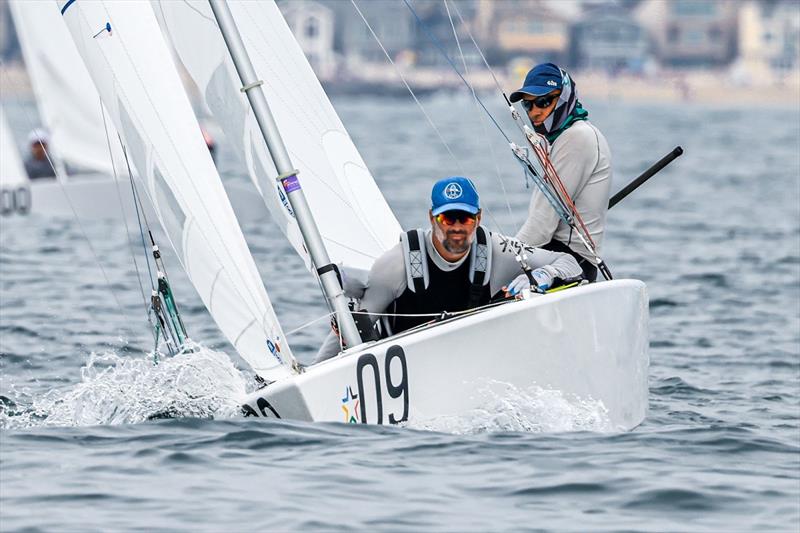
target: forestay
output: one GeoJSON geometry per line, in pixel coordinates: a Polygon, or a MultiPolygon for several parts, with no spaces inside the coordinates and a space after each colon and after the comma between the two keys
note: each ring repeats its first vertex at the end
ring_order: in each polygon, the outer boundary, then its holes
{"type": "MultiPolygon", "coordinates": [[[[299,170],[300,181],[332,261],[367,270],[381,253],[397,243],[401,228],[321,86],[295,38],[273,1],[255,2],[231,2],[229,6],[263,88],[277,125],[293,163],[299,170]]],[[[308,266],[309,262],[295,221],[283,193],[274,180],[277,174],[246,98],[240,90],[241,86],[208,2],[201,0],[170,1],[153,0],[175,49],[203,95],[205,102],[238,152],[274,218],[308,266]]]]}
{"type": "MultiPolygon", "coordinates": [[[[112,170],[104,126],[100,99],[88,73],[58,12],[50,2],[13,0],[9,3],[26,65],[43,121],[49,130],[51,141],[49,148],[53,148],[61,160],[69,166],[111,174],[112,170]]],[[[116,134],[109,123],[109,135],[116,142],[116,134]]],[[[118,141],[111,146],[118,149],[118,141]]]]}
{"type": "Polygon", "coordinates": [[[84,1],[58,0],[58,6],[109,114],[122,136],[130,158],[136,166],[164,229],[184,268],[219,327],[244,359],[265,379],[273,380],[293,373],[294,360],[282,332],[201,133],[150,4],[145,2],[112,0],[84,1]]]}

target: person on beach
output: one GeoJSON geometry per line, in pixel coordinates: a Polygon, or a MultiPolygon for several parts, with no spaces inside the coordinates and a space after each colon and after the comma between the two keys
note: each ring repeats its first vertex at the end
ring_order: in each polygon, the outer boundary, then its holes
{"type": "MultiPolygon", "coordinates": [[[[374,312],[369,316],[373,325],[384,313],[389,315],[381,323],[383,336],[389,336],[428,322],[443,312],[458,312],[482,306],[499,297],[514,297],[530,287],[530,279],[534,280],[538,290],[543,291],[559,283],[567,283],[581,279],[582,271],[577,262],[570,254],[533,248],[515,239],[489,231],[480,226],[481,214],[478,194],[471,180],[463,177],[450,177],[438,181],[433,185],[429,215],[431,228],[411,230],[401,235],[401,241],[377,259],[370,270],[367,284],[360,298],[359,310],[364,313],[374,312]],[[517,256],[524,253],[531,278],[523,270],[517,256]]],[[[340,351],[340,341],[335,330],[326,339],[317,355],[315,363],[332,357],[340,351]]]]}
{"type": "MultiPolygon", "coordinates": [[[[610,148],[603,134],[587,120],[588,114],[579,101],[575,83],[565,70],[552,63],[543,63],[529,71],[521,88],[511,94],[511,102],[521,102],[536,132],[546,139],[551,161],[595,243],[598,256],[601,251],[612,173],[610,148]]],[[[581,264],[586,280],[596,281],[597,271],[594,257],[567,225],[560,219],[538,187],[532,194],[527,218],[515,237],[532,246],[571,254],[581,264]]]]}
{"type": "Polygon", "coordinates": [[[25,169],[30,179],[51,178],[55,177],[55,171],[47,157],[47,153],[49,141],[49,136],[47,132],[41,129],[34,129],[29,134],[28,139],[29,153],[24,162],[25,169]]]}

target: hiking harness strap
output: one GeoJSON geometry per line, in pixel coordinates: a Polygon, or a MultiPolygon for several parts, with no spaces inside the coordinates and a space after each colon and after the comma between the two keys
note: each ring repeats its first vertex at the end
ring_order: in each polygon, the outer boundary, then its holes
{"type": "Polygon", "coordinates": [[[469,275],[470,283],[469,308],[478,307],[484,286],[488,284],[490,277],[492,248],[489,240],[490,232],[487,232],[483,227],[479,226],[476,231],[476,237],[472,244],[470,256],[470,266],[469,275]]]}
{"type": "Polygon", "coordinates": [[[425,244],[425,234],[423,229],[414,229],[408,231],[401,235],[401,241],[404,253],[405,267],[408,288],[417,295],[423,293],[429,284],[429,275],[425,244]]]}
{"type": "MultiPolygon", "coordinates": [[[[408,289],[420,296],[427,289],[430,281],[428,267],[425,230],[420,229],[412,229],[401,235],[401,241],[404,253],[408,289]]],[[[473,242],[470,254],[470,264],[469,277],[471,284],[470,291],[469,306],[474,307],[478,305],[484,286],[489,283],[491,271],[492,248],[489,240],[491,233],[480,226],[476,230],[476,237],[473,242]]]]}

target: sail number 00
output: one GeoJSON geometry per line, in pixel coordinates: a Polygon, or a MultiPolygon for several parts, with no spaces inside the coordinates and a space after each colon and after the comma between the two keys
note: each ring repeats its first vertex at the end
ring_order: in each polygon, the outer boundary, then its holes
{"type": "MultiPolygon", "coordinates": [[[[386,390],[392,399],[403,398],[403,414],[398,420],[394,413],[388,415],[389,424],[396,424],[407,420],[409,408],[409,391],[407,365],[405,354],[401,346],[391,346],[386,352],[384,362],[386,381],[386,390]],[[391,371],[392,359],[399,359],[402,372],[398,385],[393,379],[391,371]]],[[[360,418],[362,423],[367,423],[367,411],[364,393],[364,372],[367,367],[371,367],[376,390],[376,404],[377,418],[375,423],[383,424],[383,413],[382,390],[378,360],[373,354],[367,353],[359,357],[356,367],[358,391],[360,402],[360,418]]]]}
{"type": "Polygon", "coordinates": [[[29,213],[31,208],[31,193],[29,188],[25,186],[21,186],[16,188],[0,188],[0,215],[5,216],[15,213],[22,215],[29,213]]]}

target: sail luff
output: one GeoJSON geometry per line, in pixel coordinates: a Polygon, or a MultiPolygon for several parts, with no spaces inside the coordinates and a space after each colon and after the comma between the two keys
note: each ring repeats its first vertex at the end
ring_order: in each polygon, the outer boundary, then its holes
{"type": "Polygon", "coordinates": [[[200,129],[149,4],[127,1],[62,2],[58,6],[64,9],[64,18],[113,122],[119,130],[172,247],[204,303],[224,334],[246,361],[265,379],[274,380],[294,372],[294,361],[217,172],[200,133],[200,129]]]}

